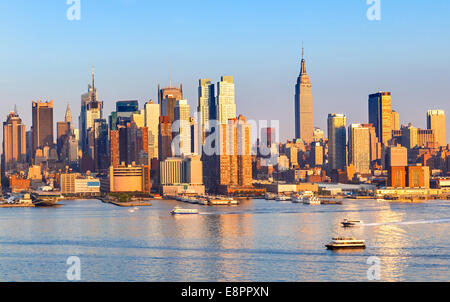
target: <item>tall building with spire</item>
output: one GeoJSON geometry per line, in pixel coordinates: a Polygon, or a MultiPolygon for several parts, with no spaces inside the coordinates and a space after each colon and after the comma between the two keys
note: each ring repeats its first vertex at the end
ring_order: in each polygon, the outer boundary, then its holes
{"type": "Polygon", "coordinates": [[[93,100],[97,100],[97,92],[95,86],[94,70],[92,66],[91,71],[91,84],[88,85],[88,92],[81,96],[81,109],[80,113],[79,122],[80,148],[84,151],[86,147],[87,137],[87,129],[88,131],[87,122],[87,108],[89,103],[93,100]]]}
{"type": "Polygon", "coordinates": [[[82,171],[92,170],[95,169],[95,165],[94,161],[96,157],[95,150],[97,150],[96,145],[96,137],[95,124],[96,120],[101,120],[103,117],[103,102],[97,100],[97,92],[95,86],[95,81],[94,70],[92,67],[91,72],[91,85],[88,86],[88,92],[82,96],[81,105],[80,121],[81,139],[81,149],[83,154],[82,163],[82,171]]]}
{"type": "Polygon", "coordinates": [[[65,115],[65,121],[68,125],[70,130],[72,130],[69,132],[73,132],[73,123],[72,116],[69,104],[68,102],[65,115]]]}
{"type": "Polygon", "coordinates": [[[295,88],[295,138],[302,139],[303,141],[308,143],[313,141],[313,134],[314,130],[313,121],[313,102],[312,87],[309,76],[306,71],[306,64],[304,54],[304,48],[302,48],[302,57],[300,74],[299,74],[295,88]]]}
{"type": "Polygon", "coordinates": [[[171,82],[169,87],[162,88],[158,84],[158,103],[160,106],[160,116],[168,116],[171,123],[173,123],[174,119],[174,109],[178,101],[183,99],[183,87],[181,83],[179,87],[180,88],[172,87],[171,82]]]}

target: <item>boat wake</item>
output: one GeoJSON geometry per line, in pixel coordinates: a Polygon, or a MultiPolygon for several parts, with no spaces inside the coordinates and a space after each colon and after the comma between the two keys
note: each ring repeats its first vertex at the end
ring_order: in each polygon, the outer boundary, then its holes
{"type": "Polygon", "coordinates": [[[427,220],[416,221],[396,222],[376,223],[361,224],[363,225],[361,226],[374,226],[393,225],[408,225],[427,224],[435,224],[446,223],[450,223],[450,218],[444,218],[446,219],[427,220]]]}

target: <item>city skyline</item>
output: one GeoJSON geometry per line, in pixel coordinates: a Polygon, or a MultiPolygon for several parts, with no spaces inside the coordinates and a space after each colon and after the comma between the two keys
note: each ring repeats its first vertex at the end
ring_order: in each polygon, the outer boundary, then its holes
{"type": "MultiPolygon", "coordinates": [[[[27,109],[30,102],[38,99],[55,101],[55,116],[61,116],[68,101],[75,117],[79,115],[78,101],[80,93],[86,90],[88,68],[93,64],[96,68],[99,97],[105,104],[105,115],[110,113],[118,100],[138,99],[141,107],[150,99],[157,100],[155,95],[156,84],[183,83],[185,96],[192,111],[197,107],[197,81],[202,78],[218,79],[223,73],[235,77],[237,111],[252,119],[280,119],[282,141],[293,137],[292,91],[299,68],[299,51],[303,40],[308,51],[308,72],[314,84],[315,126],[325,130],[327,114],[331,112],[345,113],[350,122],[366,122],[366,96],[379,90],[392,92],[392,102],[400,115],[400,124],[411,122],[417,127],[426,128],[426,110],[441,109],[449,112],[445,80],[448,76],[449,64],[446,54],[450,48],[448,41],[436,37],[445,35],[448,21],[443,14],[435,15],[436,11],[445,12],[450,8],[446,1],[437,1],[433,9],[424,4],[401,1],[383,4],[383,19],[379,22],[370,22],[365,18],[366,6],[363,2],[358,5],[345,3],[326,5],[286,2],[293,9],[281,18],[280,11],[262,2],[257,12],[278,21],[277,26],[239,22],[229,28],[231,33],[222,35],[224,41],[215,45],[197,43],[199,38],[191,34],[199,25],[195,21],[197,5],[177,3],[171,17],[180,21],[163,27],[154,22],[150,25],[144,20],[120,27],[108,20],[119,16],[128,19],[117,11],[121,9],[141,16],[140,10],[148,12],[149,3],[119,2],[107,11],[107,18],[100,13],[105,9],[106,3],[84,3],[81,21],[70,22],[65,19],[66,4],[26,4],[36,15],[20,9],[25,2],[4,3],[4,11],[14,10],[21,25],[6,15],[5,22],[9,30],[4,36],[10,46],[0,51],[5,72],[0,78],[3,85],[3,96],[12,107],[16,104],[24,124],[31,125],[31,115],[27,109]],[[174,34],[185,46],[180,49],[165,46],[174,34]],[[85,48],[88,33],[102,38],[93,47],[85,48]],[[245,41],[244,34],[236,30],[243,27],[255,36],[250,43],[245,41]],[[331,22],[346,20],[332,29],[320,23],[327,20],[331,22]],[[36,37],[45,36],[46,52],[36,43],[36,37]],[[389,47],[372,42],[385,37],[388,32],[389,47]],[[423,88],[414,92],[408,87],[419,81],[423,88]],[[226,43],[243,45],[235,50],[226,47],[226,43]],[[406,25],[398,24],[395,16],[401,16],[406,25]],[[421,70],[421,80],[411,70],[421,70]],[[50,24],[44,25],[38,22],[45,17],[50,24]],[[403,9],[412,4],[415,12],[403,9]],[[144,33],[156,35],[156,39],[147,37],[144,33]],[[345,30],[346,38],[336,34],[345,30]],[[416,11],[420,11],[422,18],[417,18],[416,11]],[[132,35],[128,35],[130,28],[135,30],[132,35]],[[113,40],[112,32],[118,33],[113,40]],[[297,25],[293,20],[302,20],[297,25]],[[160,38],[160,43],[151,42],[160,38]]],[[[251,5],[234,3],[234,15],[249,14],[251,5]]],[[[220,27],[211,14],[207,17],[211,24],[203,33],[213,32],[220,27]]],[[[149,11],[155,13],[157,5],[149,11]]],[[[256,17],[250,14],[251,21],[256,17]]],[[[447,142],[450,135],[447,130],[447,142]]]]}

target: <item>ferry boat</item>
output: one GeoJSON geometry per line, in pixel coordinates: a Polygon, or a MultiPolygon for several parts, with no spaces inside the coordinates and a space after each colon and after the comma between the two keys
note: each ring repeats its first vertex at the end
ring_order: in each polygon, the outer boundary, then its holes
{"type": "Polygon", "coordinates": [[[366,248],[365,241],[363,240],[358,240],[354,238],[350,238],[338,237],[336,238],[332,238],[332,240],[329,244],[325,245],[327,249],[331,250],[344,249],[364,249],[366,248]]]}
{"type": "Polygon", "coordinates": [[[298,194],[294,196],[291,199],[292,203],[302,203],[303,201],[304,196],[302,195],[298,195],[298,194]]]}
{"type": "Polygon", "coordinates": [[[315,196],[306,196],[303,198],[303,202],[304,204],[313,205],[319,205],[321,204],[321,200],[315,196]]]}
{"type": "Polygon", "coordinates": [[[360,220],[354,220],[344,219],[341,223],[342,226],[345,227],[351,227],[355,226],[360,225],[364,222],[360,220]]]}
{"type": "Polygon", "coordinates": [[[291,200],[291,197],[289,196],[284,195],[280,195],[278,196],[277,196],[276,200],[279,201],[287,201],[291,200]]]}
{"type": "Polygon", "coordinates": [[[199,210],[195,209],[184,209],[177,207],[176,207],[169,213],[173,215],[181,214],[185,215],[194,214],[199,214],[199,210]]]}

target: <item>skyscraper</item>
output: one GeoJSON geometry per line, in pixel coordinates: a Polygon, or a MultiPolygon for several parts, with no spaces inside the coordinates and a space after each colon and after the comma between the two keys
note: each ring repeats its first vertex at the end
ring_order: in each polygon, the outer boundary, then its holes
{"type": "Polygon", "coordinates": [[[172,147],[171,149],[172,141],[172,124],[167,116],[160,116],[159,125],[159,136],[158,141],[159,139],[158,146],[159,160],[160,162],[172,156],[172,147]]]}
{"type": "Polygon", "coordinates": [[[53,101],[47,102],[42,102],[38,101],[32,103],[32,156],[34,159],[36,149],[45,147],[46,146],[53,146],[54,142],[53,131],[53,101]]]}
{"type": "MultiPolygon", "coordinates": [[[[91,71],[91,84],[88,85],[88,92],[81,96],[81,107],[79,119],[80,136],[79,140],[81,149],[84,153],[86,147],[87,137],[87,129],[88,131],[87,122],[87,107],[90,102],[97,99],[97,92],[95,86],[94,70],[92,66],[91,71]]],[[[93,121],[90,122],[93,124],[93,121]]]]}
{"type": "Polygon", "coordinates": [[[218,123],[223,124],[228,123],[228,120],[236,118],[235,88],[234,80],[232,76],[222,76],[220,81],[217,85],[217,117],[218,123]]]}
{"type": "Polygon", "coordinates": [[[396,111],[392,110],[392,130],[400,130],[399,113],[396,111]]]}
{"type": "Polygon", "coordinates": [[[191,154],[191,139],[190,116],[190,107],[187,103],[187,100],[179,100],[174,110],[175,119],[173,124],[175,132],[178,137],[178,141],[176,142],[175,151],[175,155],[179,156],[182,155],[187,155],[191,154]]]}
{"type": "Polygon", "coordinates": [[[329,142],[328,151],[328,159],[329,169],[332,170],[339,169],[344,170],[346,166],[346,116],[342,114],[337,114],[333,113],[328,115],[328,138],[329,142]]]}
{"type": "Polygon", "coordinates": [[[160,85],[158,85],[158,102],[160,106],[160,116],[168,116],[172,124],[174,120],[174,109],[177,103],[177,101],[183,99],[183,88],[181,84],[179,88],[173,87],[170,84],[169,87],[164,88],[160,88],[160,85]]]}
{"type": "Polygon", "coordinates": [[[387,145],[392,138],[392,132],[393,128],[392,119],[391,96],[391,92],[379,92],[374,94],[369,95],[369,123],[375,127],[378,139],[382,144],[387,145]]]}
{"type": "Polygon", "coordinates": [[[434,130],[435,137],[437,145],[440,146],[446,146],[446,125],[445,112],[442,110],[429,110],[427,113],[427,128],[430,130],[434,130]]]}
{"type": "Polygon", "coordinates": [[[159,104],[153,104],[155,103],[151,100],[146,103],[144,108],[145,112],[145,125],[148,129],[148,134],[149,152],[148,156],[149,160],[154,158],[158,159],[158,131],[160,112],[159,104]]]}
{"type": "Polygon", "coordinates": [[[360,124],[351,124],[348,130],[349,134],[348,151],[348,163],[353,164],[356,173],[366,174],[370,174],[370,164],[371,160],[370,151],[370,129],[360,124]]]}
{"type": "Polygon", "coordinates": [[[252,169],[251,146],[251,126],[246,121],[246,117],[240,116],[233,119],[229,119],[226,124],[220,124],[216,133],[218,145],[216,145],[217,150],[215,154],[211,156],[204,156],[205,163],[204,166],[204,172],[205,180],[210,190],[217,191],[227,187],[247,187],[252,185],[252,169]]]}
{"type": "Polygon", "coordinates": [[[3,148],[1,168],[2,168],[2,174],[12,171],[16,171],[17,165],[18,163],[22,163],[26,161],[26,129],[24,125],[16,112],[10,112],[7,118],[6,122],[3,123],[3,148]]]}
{"type": "Polygon", "coordinates": [[[314,130],[313,121],[313,102],[312,87],[309,76],[306,71],[306,64],[304,56],[304,49],[302,49],[302,55],[301,68],[300,72],[295,89],[295,138],[302,139],[304,142],[309,143],[313,141],[313,134],[314,130]]]}
{"type": "Polygon", "coordinates": [[[201,130],[202,136],[202,142],[204,141],[206,132],[209,128],[209,120],[215,120],[215,88],[213,84],[210,79],[200,79],[199,81],[198,96],[199,100],[198,101],[198,109],[197,107],[199,125],[201,130]]]}

